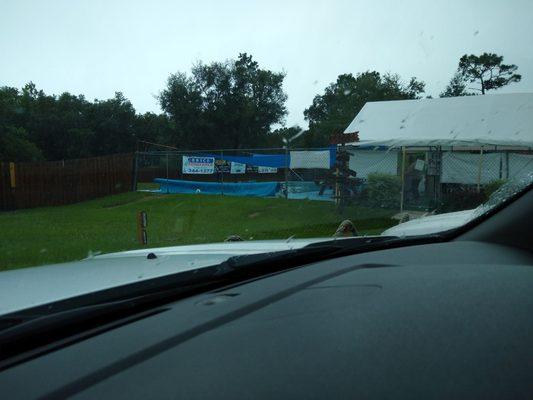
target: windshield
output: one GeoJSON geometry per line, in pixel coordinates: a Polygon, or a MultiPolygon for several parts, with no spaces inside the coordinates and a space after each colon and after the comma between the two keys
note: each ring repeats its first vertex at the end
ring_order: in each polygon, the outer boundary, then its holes
{"type": "Polygon", "coordinates": [[[430,235],[456,228],[485,213],[533,183],[533,62],[528,38],[533,37],[533,3],[526,1],[486,2],[364,1],[175,2],[159,1],[110,2],[30,1],[6,0],[0,7],[0,281],[23,286],[29,279],[53,285],[58,279],[75,294],[80,281],[98,276],[108,285],[213,264],[232,256],[287,250],[338,237],[430,235]],[[46,265],[83,260],[54,270],[46,265]],[[39,267],[24,275],[25,267],[39,267]]]}

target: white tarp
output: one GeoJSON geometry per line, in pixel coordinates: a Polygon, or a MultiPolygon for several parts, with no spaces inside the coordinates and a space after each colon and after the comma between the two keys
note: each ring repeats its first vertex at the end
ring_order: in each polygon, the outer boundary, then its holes
{"type": "Polygon", "coordinates": [[[290,169],[306,169],[321,168],[330,169],[330,152],[328,149],[323,151],[290,151],[290,169]]]}
{"type": "Polygon", "coordinates": [[[527,176],[533,172],[533,155],[519,154],[509,153],[509,170],[508,177],[510,178],[519,179],[527,176]]]}
{"type": "Polygon", "coordinates": [[[412,146],[474,146],[487,145],[533,147],[533,93],[518,93],[514,94],[498,94],[430,99],[367,102],[345,131],[345,133],[359,132],[360,142],[353,145],[412,146]]]}
{"type": "Polygon", "coordinates": [[[244,174],[246,171],[246,164],[235,162],[231,162],[230,169],[230,173],[233,174],[244,174]]]}
{"type": "Polygon", "coordinates": [[[278,169],[274,167],[270,167],[258,166],[258,173],[277,173],[278,169]]]}
{"type": "Polygon", "coordinates": [[[360,150],[350,151],[349,168],[357,173],[357,177],[362,178],[367,178],[370,173],[380,173],[384,174],[397,175],[398,152],[394,151],[382,151],[360,150]]]}
{"type": "Polygon", "coordinates": [[[182,161],[182,172],[185,174],[213,174],[215,169],[215,157],[205,157],[187,156],[183,156],[182,161]]]}
{"type": "Polygon", "coordinates": [[[501,162],[501,158],[504,154],[498,153],[474,154],[468,153],[462,153],[444,152],[442,155],[442,168],[441,183],[478,184],[478,175],[481,173],[479,181],[480,184],[486,184],[499,179],[505,178],[504,163],[501,162]]]}

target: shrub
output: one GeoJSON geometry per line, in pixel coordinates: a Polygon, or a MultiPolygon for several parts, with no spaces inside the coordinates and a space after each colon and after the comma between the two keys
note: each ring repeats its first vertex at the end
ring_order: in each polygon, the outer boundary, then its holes
{"type": "Polygon", "coordinates": [[[477,206],[485,201],[485,196],[483,192],[477,192],[476,186],[470,185],[465,185],[449,184],[445,186],[441,195],[441,201],[437,209],[439,213],[453,212],[476,208],[477,206]]]}
{"type": "Polygon", "coordinates": [[[506,181],[504,180],[495,180],[485,185],[484,188],[485,200],[488,200],[492,194],[493,193],[499,189],[506,181]]]}
{"type": "Polygon", "coordinates": [[[400,203],[401,181],[399,176],[376,173],[373,173],[368,175],[368,182],[365,190],[369,205],[374,207],[391,208],[398,208],[400,203]]]}

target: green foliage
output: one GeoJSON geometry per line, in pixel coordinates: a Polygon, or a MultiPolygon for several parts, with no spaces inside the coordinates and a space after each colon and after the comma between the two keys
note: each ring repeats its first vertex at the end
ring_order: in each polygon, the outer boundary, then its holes
{"type": "Polygon", "coordinates": [[[393,175],[374,173],[368,175],[368,182],[365,191],[365,197],[368,199],[368,203],[373,207],[388,208],[393,209],[398,208],[400,203],[401,183],[400,177],[393,175]]]}
{"type": "Polygon", "coordinates": [[[149,112],[137,116],[135,123],[134,129],[138,138],[149,142],[167,145],[171,145],[171,138],[173,134],[173,126],[167,115],[163,114],[157,114],[149,112]]]}
{"type": "Polygon", "coordinates": [[[78,158],[135,151],[138,139],[185,148],[237,148],[279,145],[280,136],[271,134],[271,125],[282,122],[286,113],[285,104],[287,96],[282,90],[284,74],[263,70],[248,54],[240,54],[237,60],[205,65],[200,63],[194,66],[191,77],[179,73],[170,76],[167,87],[160,95],[160,103],[166,113],[158,115],[153,113],[137,114],[132,104],[122,93],[116,92],[112,99],[88,101],[82,95],[76,96],[66,92],[58,96],[46,94],[31,82],[20,90],[10,87],[0,87],[0,160],[31,160],[42,159],[53,160],[78,158]]]}
{"type": "Polygon", "coordinates": [[[267,135],[271,132],[271,126],[277,123],[282,123],[286,113],[285,102],[287,97],[282,88],[284,74],[260,69],[258,63],[245,53],[241,53],[236,60],[206,64],[199,63],[193,67],[191,76],[181,73],[174,74],[169,77],[166,88],[161,92],[159,99],[161,107],[170,118],[175,127],[173,141],[183,148],[243,148],[257,147],[268,141],[267,135]]]}
{"type": "Polygon", "coordinates": [[[309,131],[304,131],[301,127],[297,126],[287,127],[279,128],[273,131],[269,136],[268,147],[281,147],[285,146],[287,140],[291,143],[289,143],[290,148],[307,148],[312,147],[308,141],[308,137],[309,131]]]}
{"type": "Polygon", "coordinates": [[[462,75],[457,71],[452,78],[450,82],[443,92],[438,96],[442,97],[448,97],[469,96],[474,94],[469,92],[466,89],[466,84],[462,75]]]}
{"type": "Polygon", "coordinates": [[[485,200],[488,200],[492,194],[498,190],[502,185],[506,183],[506,180],[500,179],[502,180],[495,180],[485,185],[483,189],[485,196],[485,200]]]}
{"type": "Polygon", "coordinates": [[[93,139],[91,145],[92,153],[95,155],[130,152],[134,150],[137,137],[135,130],[136,113],[130,101],[125,98],[122,93],[116,92],[114,98],[102,101],[97,100],[88,108],[88,114],[89,126],[94,133],[93,139]]]}
{"type": "Polygon", "coordinates": [[[0,154],[0,159],[34,160],[44,158],[50,160],[78,158],[115,153],[134,151],[137,135],[136,129],[142,129],[146,135],[146,126],[136,123],[144,116],[137,116],[132,105],[121,93],[117,92],[114,98],[102,101],[88,102],[82,95],[77,96],[67,93],[59,95],[47,95],[30,82],[19,91],[15,88],[0,87],[0,139],[3,144],[0,154]]]}
{"type": "Polygon", "coordinates": [[[459,61],[458,70],[464,81],[473,82],[477,82],[481,85],[479,90],[483,95],[487,91],[497,89],[507,85],[513,82],[518,82],[522,79],[520,74],[515,73],[518,67],[513,64],[503,64],[503,57],[493,53],[484,53],[479,56],[473,55],[463,55],[459,61]]]}
{"type": "Polygon", "coordinates": [[[43,160],[43,156],[40,150],[35,145],[35,144],[28,141],[26,131],[22,128],[17,128],[10,126],[4,127],[0,126],[0,160],[16,162],[35,161],[39,161],[43,160]]]}
{"type": "Polygon", "coordinates": [[[438,213],[442,213],[459,211],[473,209],[485,201],[485,196],[482,191],[478,192],[476,189],[469,186],[455,185],[451,185],[441,194],[441,201],[437,208],[438,213]]]}
{"type": "Polygon", "coordinates": [[[325,89],[324,94],[315,96],[312,105],[304,111],[304,116],[309,122],[309,135],[306,135],[308,140],[312,140],[312,148],[329,145],[329,138],[332,133],[340,132],[344,130],[366,102],[371,101],[414,99],[418,98],[424,91],[425,84],[413,77],[407,84],[403,83],[400,77],[395,74],[387,74],[383,75],[375,71],[356,74],[358,75],[347,74],[339,75],[336,82],[332,83],[325,89]]]}

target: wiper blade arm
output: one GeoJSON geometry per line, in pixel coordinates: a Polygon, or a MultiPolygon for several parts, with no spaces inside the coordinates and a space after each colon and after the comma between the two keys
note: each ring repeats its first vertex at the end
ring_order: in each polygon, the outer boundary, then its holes
{"type": "MultiPolygon", "coordinates": [[[[375,236],[372,237],[334,238],[320,242],[312,243],[302,248],[291,250],[278,251],[270,253],[263,253],[248,255],[243,255],[231,257],[219,266],[218,274],[235,274],[241,270],[249,272],[254,268],[265,273],[286,269],[288,267],[293,267],[337,257],[354,254],[365,251],[382,248],[383,246],[396,245],[421,239],[417,237],[407,238],[401,238],[394,236],[375,236]]],[[[432,236],[430,240],[436,240],[432,236]]]]}

